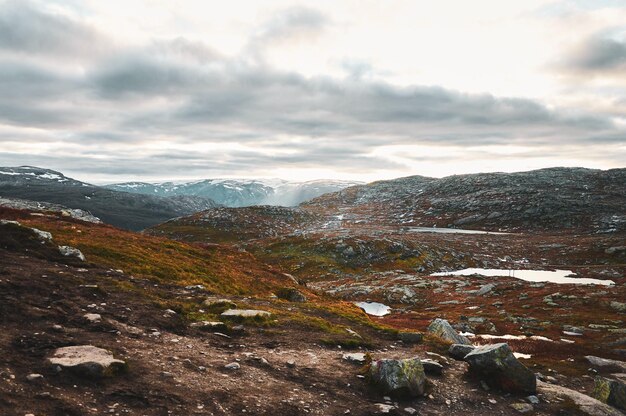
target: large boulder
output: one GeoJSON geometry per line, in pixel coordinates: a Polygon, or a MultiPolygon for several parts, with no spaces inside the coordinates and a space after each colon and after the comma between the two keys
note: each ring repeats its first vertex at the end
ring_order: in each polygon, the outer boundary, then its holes
{"type": "Polygon", "coordinates": [[[430,333],[436,335],[445,340],[451,342],[455,344],[471,345],[471,342],[465,337],[461,335],[451,326],[447,320],[438,318],[431,322],[427,330],[430,333]]]}
{"type": "Polygon", "coordinates": [[[86,259],[84,255],[79,249],[69,246],[59,246],[58,248],[61,255],[68,257],[73,257],[77,258],[82,261],[86,261],[86,259]]]}
{"type": "Polygon", "coordinates": [[[80,375],[92,378],[101,378],[111,376],[118,374],[126,369],[126,364],[124,361],[117,359],[108,351],[104,349],[89,345],[83,345],[79,346],[72,346],[56,349],[51,356],[47,360],[50,365],[57,370],[68,370],[80,375]]]}
{"type": "Polygon", "coordinates": [[[452,344],[448,350],[448,354],[453,358],[460,361],[464,360],[465,356],[475,349],[475,347],[471,345],[459,344],[452,344]]]}
{"type": "Polygon", "coordinates": [[[297,289],[293,288],[282,288],[276,291],[277,297],[291,302],[306,302],[307,300],[306,296],[302,292],[297,289]]]}
{"type": "Polygon", "coordinates": [[[593,397],[607,404],[622,410],[626,410],[626,374],[619,374],[612,379],[599,376],[595,378],[595,384],[593,393],[593,397]]]}
{"type": "Polygon", "coordinates": [[[466,355],[464,359],[469,365],[470,372],[479,376],[485,380],[488,384],[495,388],[505,391],[532,394],[536,393],[536,379],[535,374],[516,359],[507,343],[497,343],[499,344],[488,345],[477,347],[466,355]]]}
{"type": "Polygon", "coordinates": [[[402,397],[418,397],[424,395],[426,384],[426,378],[424,368],[419,358],[399,359],[385,359],[373,361],[370,366],[369,374],[372,383],[380,389],[382,393],[402,397]]]}

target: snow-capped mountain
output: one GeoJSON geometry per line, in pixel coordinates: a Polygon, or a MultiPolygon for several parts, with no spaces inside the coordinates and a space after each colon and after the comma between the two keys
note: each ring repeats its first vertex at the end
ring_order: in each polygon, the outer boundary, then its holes
{"type": "Polygon", "coordinates": [[[209,198],[218,203],[230,207],[240,207],[258,205],[296,206],[302,202],[319,196],[326,193],[339,191],[347,187],[360,184],[356,182],[329,180],[319,180],[303,182],[292,182],[278,179],[268,180],[222,179],[208,179],[183,183],[169,182],[157,183],[131,182],[108,185],[109,189],[127,192],[168,197],[185,195],[209,198]]]}
{"type": "Polygon", "coordinates": [[[207,198],[190,195],[163,197],[156,195],[143,195],[113,190],[72,179],[59,172],[42,168],[27,166],[18,167],[0,167],[0,206],[15,206],[33,201],[43,204],[43,208],[56,209],[45,204],[61,205],[68,208],[82,210],[108,223],[119,227],[138,230],[172,218],[216,207],[217,203],[207,198]]]}

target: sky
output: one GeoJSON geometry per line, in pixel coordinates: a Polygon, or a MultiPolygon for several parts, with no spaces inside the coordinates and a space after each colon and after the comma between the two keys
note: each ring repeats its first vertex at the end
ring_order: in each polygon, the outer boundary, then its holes
{"type": "Polygon", "coordinates": [[[367,181],[413,175],[435,176],[492,171],[517,171],[556,166],[579,166],[602,169],[626,167],[626,0],[443,0],[433,1],[411,0],[222,1],[200,0],[0,0],[0,166],[34,165],[59,170],[69,176],[96,183],[136,180],[153,181],[227,177],[307,180],[324,178],[367,181]]]}

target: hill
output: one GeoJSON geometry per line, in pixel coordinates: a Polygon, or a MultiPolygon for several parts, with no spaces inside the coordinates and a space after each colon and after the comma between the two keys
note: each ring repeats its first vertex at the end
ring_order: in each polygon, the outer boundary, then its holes
{"type": "Polygon", "coordinates": [[[218,206],[215,202],[206,198],[191,196],[178,196],[171,198],[134,194],[116,191],[82,182],[65,176],[61,173],[51,170],[34,167],[23,166],[21,167],[0,167],[0,197],[16,198],[39,202],[43,202],[61,205],[69,208],[87,211],[107,223],[123,228],[134,230],[140,230],[172,218],[218,206]]]}

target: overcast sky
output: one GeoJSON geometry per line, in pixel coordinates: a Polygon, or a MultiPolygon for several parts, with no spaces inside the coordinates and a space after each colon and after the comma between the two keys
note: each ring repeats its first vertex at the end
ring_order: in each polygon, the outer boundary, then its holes
{"type": "Polygon", "coordinates": [[[82,180],[98,182],[226,177],[277,177],[302,180],[321,178],[372,180],[417,174],[431,176],[486,171],[516,171],[552,166],[580,166],[606,169],[626,166],[626,0],[454,0],[379,0],[254,1],[158,0],[0,0],[0,166],[34,165],[56,169],[82,180]]]}

